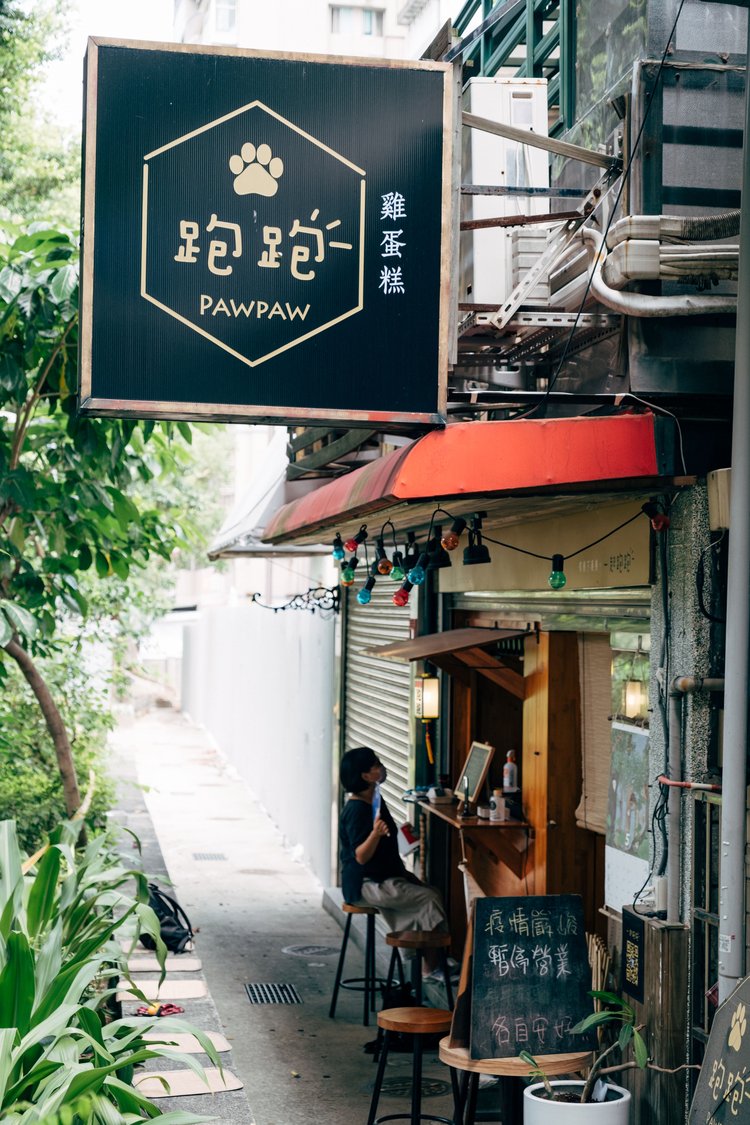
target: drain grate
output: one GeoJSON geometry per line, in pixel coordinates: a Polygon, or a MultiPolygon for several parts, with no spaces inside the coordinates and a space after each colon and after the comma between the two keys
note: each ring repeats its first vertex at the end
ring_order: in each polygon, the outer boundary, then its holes
{"type": "Polygon", "coordinates": [[[224,853],[212,852],[201,852],[197,853],[193,853],[193,859],[196,861],[226,861],[227,857],[224,853]]]}
{"type": "Polygon", "coordinates": [[[340,953],[337,947],[309,944],[311,945],[295,945],[282,948],[282,953],[303,958],[326,956],[332,956],[340,953]]]}
{"type": "MultiPolygon", "coordinates": [[[[411,1097],[412,1083],[411,1077],[406,1075],[402,1077],[385,1078],[382,1084],[381,1095],[386,1097],[401,1098],[411,1097]]],[[[424,1098],[444,1096],[450,1092],[450,1085],[442,1080],[437,1079],[423,1078],[421,1085],[421,1096],[424,1098]]]]}
{"type": "Polygon", "coordinates": [[[244,986],[250,1003],[258,1005],[263,1004],[301,1004],[302,1000],[293,985],[288,983],[246,983],[244,986]]]}

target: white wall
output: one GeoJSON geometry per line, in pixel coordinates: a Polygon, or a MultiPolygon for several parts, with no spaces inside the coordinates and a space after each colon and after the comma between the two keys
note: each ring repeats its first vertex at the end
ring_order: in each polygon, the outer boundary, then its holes
{"type": "MultiPolygon", "coordinates": [[[[406,38],[404,46],[404,58],[420,58],[437,33],[447,20],[453,20],[462,6],[460,0],[428,0],[421,10],[419,3],[413,6],[414,15],[406,27],[406,38]]],[[[406,0],[402,0],[398,9],[408,11],[406,0]]]]}
{"type": "Polygon", "coordinates": [[[175,15],[175,34],[183,42],[233,45],[267,51],[364,56],[402,57],[406,28],[397,22],[396,15],[403,0],[276,0],[272,3],[262,0],[237,0],[235,25],[230,31],[222,32],[216,28],[215,3],[197,5],[195,0],[179,0],[175,15]],[[378,36],[361,34],[335,34],[332,30],[331,7],[366,8],[383,13],[383,34],[378,36]]]}
{"type": "Polygon", "coordinates": [[[192,719],[203,725],[257,796],[292,847],[300,848],[300,858],[326,886],[331,882],[331,806],[332,802],[334,621],[306,611],[272,612],[249,604],[210,609],[184,628],[182,706],[192,719]]]}

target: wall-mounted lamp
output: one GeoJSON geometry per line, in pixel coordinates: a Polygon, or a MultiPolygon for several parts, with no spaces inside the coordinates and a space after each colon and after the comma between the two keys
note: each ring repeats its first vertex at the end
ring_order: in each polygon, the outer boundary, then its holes
{"type": "Polygon", "coordinates": [[[638,635],[637,647],[633,656],[628,680],[624,681],[622,707],[624,716],[630,719],[646,718],[648,705],[648,685],[636,677],[638,673],[638,658],[644,655],[642,648],[642,638],[638,635]]]}
{"type": "Polygon", "coordinates": [[[648,701],[648,696],[645,685],[641,681],[633,680],[629,680],[625,682],[624,697],[624,713],[627,718],[633,719],[643,717],[648,701]]]}
{"type": "Polygon", "coordinates": [[[428,722],[439,718],[439,681],[437,677],[424,673],[416,678],[414,699],[415,707],[415,716],[424,722],[428,722]]]}

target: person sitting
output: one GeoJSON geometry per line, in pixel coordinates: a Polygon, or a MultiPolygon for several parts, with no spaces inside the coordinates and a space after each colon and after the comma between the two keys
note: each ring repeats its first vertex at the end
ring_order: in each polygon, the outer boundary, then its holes
{"type": "MultiPolygon", "coordinates": [[[[370,747],[358,747],[345,752],[340,765],[340,781],[348,795],[340,820],[340,850],[343,898],[347,904],[375,906],[380,911],[390,931],[448,931],[447,919],[440,892],[422,882],[405,868],[398,850],[398,830],[384,800],[380,798],[379,810],[373,815],[373,801],[377,786],[385,781],[386,769],[370,747]]],[[[438,950],[426,950],[423,967],[425,977],[437,969],[438,950]]]]}

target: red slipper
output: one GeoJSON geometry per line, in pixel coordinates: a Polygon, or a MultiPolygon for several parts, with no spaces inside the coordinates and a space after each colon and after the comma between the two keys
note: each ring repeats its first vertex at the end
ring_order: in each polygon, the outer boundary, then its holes
{"type": "Polygon", "coordinates": [[[174,1004],[168,1003],[163,1004],[155,1004],[149,1007],[141,1006],[136,1010],[136,1014],[140,1016],[155,1016],[159,1017],[176,1015],[184,1013],[184,1008],[174,1004]]]}

